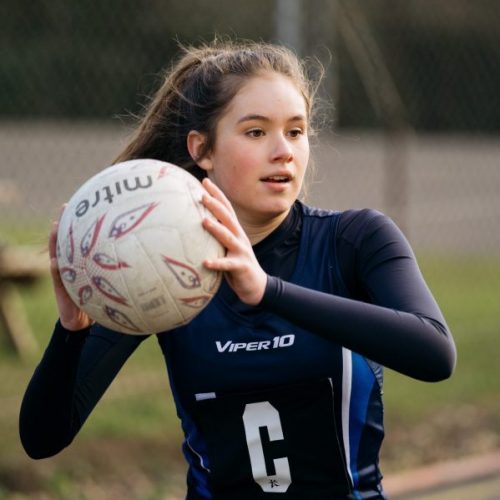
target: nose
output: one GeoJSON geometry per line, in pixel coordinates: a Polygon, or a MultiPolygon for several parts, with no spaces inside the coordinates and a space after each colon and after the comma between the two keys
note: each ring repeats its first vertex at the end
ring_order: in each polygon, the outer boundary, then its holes
{"type": "Polygon", "coordinates": [[[272,161],[278,163],[278,162],[287,163],[291,162],[293,159],[293,151],[291,145],[285,136],[280,135],[276,140],[273,146],[272,155],[272,161]]]}

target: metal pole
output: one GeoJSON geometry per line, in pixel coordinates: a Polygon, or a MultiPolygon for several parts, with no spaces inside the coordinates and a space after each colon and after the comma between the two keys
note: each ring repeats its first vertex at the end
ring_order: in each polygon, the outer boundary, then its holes
{"type": "Polygon", "coordinates": [[[293,49],[299,55],[303,54],[304,47],[303,32],[303,21],[302,0],[276,0],[276,4],[274,17],[275,23],[275,37],[276,41],[285,45],[293,49]]]}

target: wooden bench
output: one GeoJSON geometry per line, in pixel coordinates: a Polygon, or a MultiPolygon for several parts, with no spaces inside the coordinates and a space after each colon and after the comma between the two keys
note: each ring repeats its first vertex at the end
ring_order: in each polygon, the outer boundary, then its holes
{"type": "Polygon", "coordinates": [[[5,245],[0,247],[0,326],[5,333],[7,342],[10,348],[14,349],[21,358],[27,359],[31,358],[38,353],[38,346],[29,323],[23,301],[18,288],[24,286],[32,286],[41,278],[49,275],[49,264],[48,253],[42,247],[5,245]]]}

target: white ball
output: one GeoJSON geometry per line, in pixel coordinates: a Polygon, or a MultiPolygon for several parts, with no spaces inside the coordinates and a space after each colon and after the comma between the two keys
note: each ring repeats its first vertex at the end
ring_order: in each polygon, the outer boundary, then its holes
{"type": "Polygon", "coordinates": [[[84,183],[70,199],[62,215],[58,229],[57,256],[60,273],[66,289],[74,302],[95,321],[113,330],[135,335],[158,333],[187,323],[208,304],[221,283],[221,273],[206,269],[201,262],[206,258],[216,258],[224,255],[224,247],[201,226],[202,217],[214,217],[200,202],[204,189],[196,178],[184,170],[169,163],[148,159],[139,159],[116,164],[105,169],[84,183]]]}

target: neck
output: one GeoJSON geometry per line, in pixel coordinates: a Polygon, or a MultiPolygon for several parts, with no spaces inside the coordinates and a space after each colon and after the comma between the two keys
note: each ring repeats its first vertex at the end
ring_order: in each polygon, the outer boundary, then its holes
{"type": "Polygon", "coordinates": [[[264,239],[280,225],[284,221],[290,211],[288,209],[287,211],[271,219],[263,219],[262,221],[248,220],[244,217],[238,216],[239,222],[247,235],[252,245],[252,246],[258,243],[264,239]]]}

